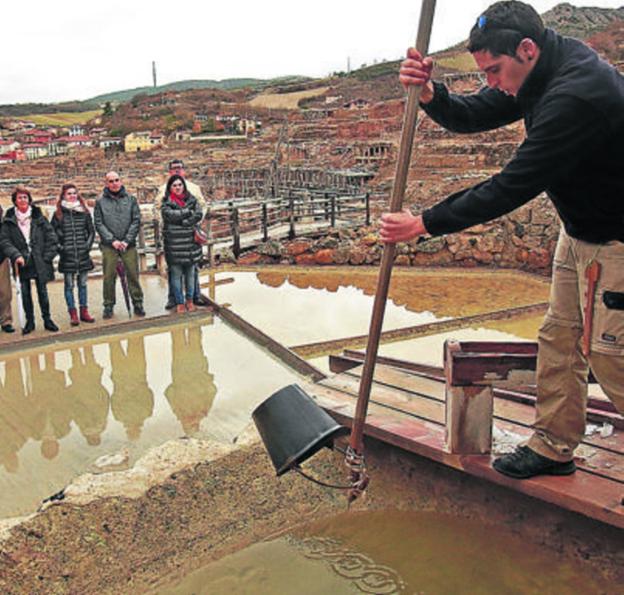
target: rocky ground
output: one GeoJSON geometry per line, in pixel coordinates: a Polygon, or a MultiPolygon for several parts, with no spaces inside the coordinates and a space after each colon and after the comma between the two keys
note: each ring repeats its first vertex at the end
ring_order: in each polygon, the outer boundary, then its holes
{"type": "MultiPolygon", "coordinates": [[[[143,593],[220,557],[300,525],[345,511],[344,494],[318,487],[291,473],[277,479],[263,448],[259,444],[252,429],[235,445],[229,446],[195,440],[176,440],[150,452],[131,470],[97,476],[82,476],[36,515],[2,531],[2,552],[0,556],[0,591],[9,594],[38,593],[143,593]]],[[[499,523],[530,543],[545,545],[552,552],[553,560],[570,559],[614,584],[624,579],[624,562],[620,531],[528,499],[371,440],[367,442],[367,456],[372,482],[366,498],[358,501],[353,510],[431,510],[490,523],[494,529],[499,523]]],[[[343,483],[345,474],[340,455],[325,451],[308,462],[311,472],[327,480],[343,483]]]]}

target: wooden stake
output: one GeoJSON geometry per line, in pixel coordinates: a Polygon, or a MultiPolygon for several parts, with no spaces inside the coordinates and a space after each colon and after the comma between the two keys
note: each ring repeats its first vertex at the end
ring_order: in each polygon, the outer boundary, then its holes
{"type": "MultiPolygon", "coordinates": [[[[395,252],[395,244],[385,244],[381,262],[369,333],[366,355],[350,439],[350,447],[356,454],[361,455],[363,448],[363,432],[378,349],[395,252]]],[[[398,159],[390,205],[390,212],[397,212],[401,210],[406,186],[422,87],[410,85],[404,118],[398,159]]],[[[423,57],[428,51],[436,0],[422,0],[416,48],[423,57]]]]}
{"type": "Polygon", "coordinates": [[[596,288],[601,270],[601,264],[594,260],[586,267],[585,274],[587,281],[587,286],[584,313],[584,322],[583,329],[582,350],[583,354],[586,358],[590,354],[591,348],[591,339],[593,323],[593,314],[596,288]]]}

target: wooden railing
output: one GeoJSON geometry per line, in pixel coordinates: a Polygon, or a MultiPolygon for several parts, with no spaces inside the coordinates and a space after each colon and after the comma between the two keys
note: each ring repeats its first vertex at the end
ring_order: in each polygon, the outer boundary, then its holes
{"type": "MultiPolygon", "coordinates": [[[[229,248],[237,259],[243,250],[271,240],[292,239],[297,237],[317,234],[326,229],[371,224],[371,202],[369,193],[351,194],[340,194],[330,191],[289,191],[286,196],[263,200],[244,199],[210,203],[203,225],[208,233],[209,240],[204,253],[206,260],[212,262],[215,252],[229,248]]],[[[153,255],[157,270],[164,270],[164,260],[161,223],[160,218],[142,222],[137,244],[142,270],[147,268],[149,255],[153,255]]]]}

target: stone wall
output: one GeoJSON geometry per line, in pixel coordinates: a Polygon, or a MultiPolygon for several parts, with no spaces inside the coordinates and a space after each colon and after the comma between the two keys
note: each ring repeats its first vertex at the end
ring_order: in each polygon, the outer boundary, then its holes
{"type": "MultiPolygon", "coordinates": [[[[513,268],[544,274],[550,274],[552,256],[559,229],[559,222],[547,197],[540,197],[509,215],[494,222],[476,226],[463,232],[432,239],[422,243],[413,242],[397,244],[395,264],[399,266],[448,266],[471,267],[483,266],[513,268]]],[[[318,239],[302,238],[284,242],[270,241],[259,246],[255,250],[244,253],[237,261],[242,265],[270,264],[327,265],[379,265],[384,245],[379,241],[377,226],[359,228],[330,231],[326,236],[318,239]]]]}

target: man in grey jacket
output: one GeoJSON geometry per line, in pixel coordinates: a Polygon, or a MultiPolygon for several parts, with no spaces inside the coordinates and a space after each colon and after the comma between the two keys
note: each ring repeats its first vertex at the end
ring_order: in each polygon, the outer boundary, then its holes
{"type": "Polygon", "coordinates": [[[100,248],[102,252],[103,270],[103,318],[112,319],[115,302],[116,266],[119,258],[124,265],[135,316],[145,316],[143,305],[143,292],[139,283],[139,267],[136,240],[140,225],[140,211],[136,198],[126,191],[117,172],[111,171],[105,175],[106,187],[96,203],[94,214],[95,227],[100,237],[100,248]]]}

